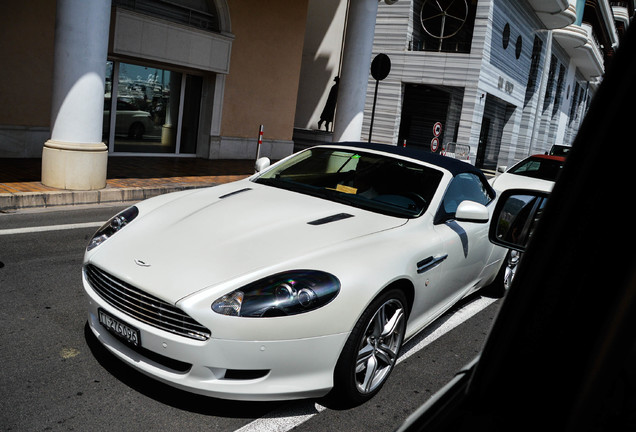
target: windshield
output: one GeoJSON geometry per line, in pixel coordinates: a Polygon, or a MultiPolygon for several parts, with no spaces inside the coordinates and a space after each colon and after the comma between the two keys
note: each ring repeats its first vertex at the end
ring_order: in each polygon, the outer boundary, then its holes
{"type": "Polygon", "coordinates": [[[560,158],[531,157],[526,160],[511,168],[509,172],[518,175],[552,181],[556,181],[557,178],[564,164],[564,160],[560,158]]]}
{"type": "Polygon", "coordinates": [[[315,148],[300,153],[256,178],[254,182],[307,194],[376,212],[394,216],[412,218],[420,216],[427,208],[442,178],[442,172],[425,166],[391,157],[345,149],[327,148],[315,148]]]}

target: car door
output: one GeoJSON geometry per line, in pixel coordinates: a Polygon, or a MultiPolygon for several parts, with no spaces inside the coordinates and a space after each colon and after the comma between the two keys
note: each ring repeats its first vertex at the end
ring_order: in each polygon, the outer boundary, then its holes
{"type": "Polygon", "coordinates": [[[431,227],[429,218],[428,224],[420,223],[417,228],[407,240],[402,243],[402,247],[415,251],[408,266],[415,271],[413,275],[413,282],[415,286],[415,296],[409,319],[409,330],[415,333],[439,315],[442,304],[450,291],[447,282],[443,278],[442,269],[448,256],[444,242],[440,239],[436,229],[431,227]]]}
{"type": "Polygon", "coordinates": [[[492,247],[488,239],[488,224],[482,223],[459,221],[455,219],[455,213],[460,203],[467,200],[486,205],[492,200],[492,192],[480,177],[472,173],[461,173],[452,180],[445,194],[435,219],[434,227],[448,255],[441,268],[445,286],[447,290],[443,295],[443,303],[455,300],[458,296],[462,296],[479,282],[483,276],[483,270],[488,264],[492,247]]]}

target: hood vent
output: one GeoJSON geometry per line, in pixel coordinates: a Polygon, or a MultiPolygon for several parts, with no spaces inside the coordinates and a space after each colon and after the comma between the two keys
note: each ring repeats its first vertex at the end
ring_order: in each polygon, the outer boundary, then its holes
{"type": "Polygon", "coordinates": [[[223,199],[237,194],[251,190],[251,188],[245,188],[243,189],[242,189],[228,193],[219,197],[219,199],[223,199]]]}
{"type": "Polygon", "coordinates": [[[340,213],[334,215],[308,222],[309,225],[321,225],[353,217],[353,215],[345,213],[340,213]]]}

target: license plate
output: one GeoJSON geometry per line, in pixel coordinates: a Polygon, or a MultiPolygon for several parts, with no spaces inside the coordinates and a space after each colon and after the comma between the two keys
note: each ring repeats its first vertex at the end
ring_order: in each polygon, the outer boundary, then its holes
{"type": "Polygon", "coordinates": [[[133,346],[140,346],[140,334],[139,330],[127,324],[107,313],[103,309],[98,309],[99,322],[109,331],[133,346]]]}

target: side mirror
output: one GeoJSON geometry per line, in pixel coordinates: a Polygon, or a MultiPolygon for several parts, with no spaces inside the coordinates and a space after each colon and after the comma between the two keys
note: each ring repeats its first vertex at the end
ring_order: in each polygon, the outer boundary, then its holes
{"type": "Polygon", "coordinates": [[[258,173],[267,168],[270,166],[270,159],[266,157],[263,157],[256,160],[255,165],[255,172],[258,173]]]}
{"type": "Polygon", "coordinates": [[[484,205],[471,201],[466,200],[461,202],[457,208],[455,215],[455,219],[459,221],[482,223],[486,223],[489,219],[489,214],[488,210],[484,205]]]}
{"type": "Polygon", "coordinates": [[[489,240],[494,244],[518,251],[524,252],[533,233],[537,223],[542,213],[549,194],[541,191],[524,189],[510,189],[501,193],[494,211],[489,230],[489,240]]]}

